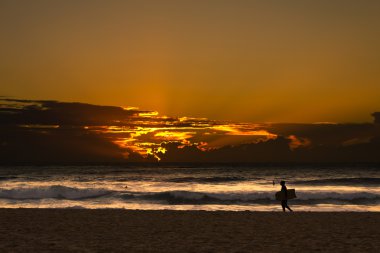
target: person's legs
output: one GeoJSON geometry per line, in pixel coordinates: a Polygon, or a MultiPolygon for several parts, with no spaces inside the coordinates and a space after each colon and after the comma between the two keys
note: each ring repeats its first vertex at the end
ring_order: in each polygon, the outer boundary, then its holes
{"type": "Polygon", "coordinates": [[[281,203],[283,211],[284,213],[285,211],[285,209],[286,205],[287,205],[285,200],[282,200],[281,203]]]}
{"type": "Polygon", "coordinates": [[[292,210],[288,205],[286,200],[285,206],[288,210],[292,212],[292,210]]]}

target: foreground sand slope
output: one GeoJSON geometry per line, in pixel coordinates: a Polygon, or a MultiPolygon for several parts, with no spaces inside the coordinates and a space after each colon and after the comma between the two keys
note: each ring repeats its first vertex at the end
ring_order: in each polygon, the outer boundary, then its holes
{"type": "Polygon", "coordinates": [[[142,252],[380,252],[380,213],[296,213],[234,212],[174,211],[141,211],[107,210],[53,209],[0,209],[0,252],[142,252]]]}

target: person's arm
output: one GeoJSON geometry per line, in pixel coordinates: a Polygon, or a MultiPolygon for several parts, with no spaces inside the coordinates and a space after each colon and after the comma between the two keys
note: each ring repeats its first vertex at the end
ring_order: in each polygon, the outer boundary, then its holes
{"type": "Polygon", "coordinates": [[[284,189],[285,200],[286,199],[288,199],[287,194],[287,188],[285,185],[283,189],[284,189]]]}

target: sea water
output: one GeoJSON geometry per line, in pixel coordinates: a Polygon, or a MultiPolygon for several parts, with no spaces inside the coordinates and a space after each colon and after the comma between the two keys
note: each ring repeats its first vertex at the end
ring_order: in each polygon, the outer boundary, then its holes
{"type": "Polygon", "coordinates": [[[281,211],[281,204],[275,200],[275,193],[281,189],[279,182],[285,179],[288,189],[296,189],[297,198],[289,201],[288,205],[296,211],[380,211],[380,168],[368,166],[357,167],[279,166],[270,167],[250,166],[239,167],[233,166],[193,167],[189,166],[153,167],[99,166],[9,166],[0,168],[0,208],[106,208],[170,210],[184,210],[281,211]]]}

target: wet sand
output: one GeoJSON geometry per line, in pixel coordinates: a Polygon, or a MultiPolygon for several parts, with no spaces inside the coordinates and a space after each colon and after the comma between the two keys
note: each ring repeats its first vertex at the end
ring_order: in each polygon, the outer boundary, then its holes
{"type": "Polygon", "coordinates": [[[216,212],[194,211],[143,211],[109,210],[57,209],[0,209],[0,252],[380,252],[380,213],[322,213],[300,212],[289,213],[273,212],[216,212]]]}

